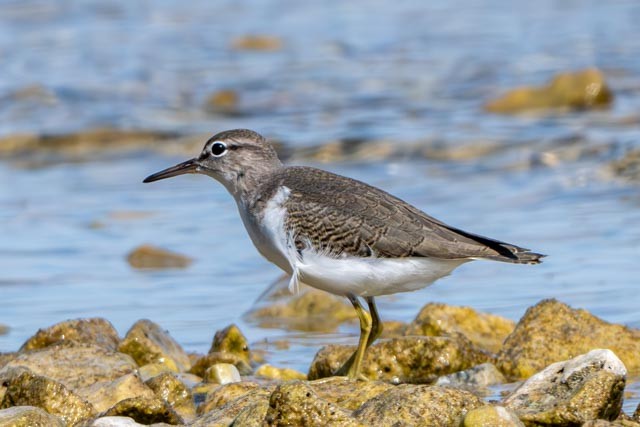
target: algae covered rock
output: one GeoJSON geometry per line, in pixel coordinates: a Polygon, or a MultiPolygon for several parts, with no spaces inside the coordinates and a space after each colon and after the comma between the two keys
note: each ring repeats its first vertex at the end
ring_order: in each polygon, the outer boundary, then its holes
{"type": "Polygon", "coordinates": [[[244,359],[237,355],[231,353],[221,352],[214,352],[203,356],[196,360],[189,372],[203,378],[206,374],[207,369],[216,364],[224,363],[234,365],[237,369],[240,375],[250,375],[253,371],[250,365],[246,363],[244,359]]]}
{"type": "Polygon", "coordinates": [[[584,310],[572,308],[555,300],[544,300],[534,306],[529,308],[517,325],[514,331],[505,341],[504,345],[497,358],[497,366],[506,375],[518,378],[527,378],[552,363],[565,360],[587,352],[595,348],[607,348],[612,350],[623,362],[630,372],[640,372],[640,332],[623,326],[606,322],[584,310]]]}
{"type": "Polygon", "coordinates": [[[77,390],[78,394],[93,405],[95,409],[99,412],[105,411],[120,401],[134,397],[139,397],[150,398],[154,397],[153,391],[142,382],[138,375],[132,373],[123,376],[112,381],[101,381],[77,390]]]}
{"type": "Polygon", "coordinates": [[[7,363],[0,371],[0,376],[8,370],[17,367],[26,367],[38,375],[44,375],[62,383],[66,386],[74,389],[88,386],[100,381],[110,381],[133,372],[137,367],[134,361],[128,355],[106,350],[100,347],[70,343],[65,343],[23,353],[7,363]]]}
{"type": "MultiPolygon", "coordinates": [[[[254,389],[228,400],[220,399],[213,397],[205,402],[202,406],[198,408],[198,413],[203,415],[196,419],[191,425],[195,426],[230,425],[233,421],[240,413],[249,408],[253,408],[257,405],[268,403],[270,394],[270,391],[260,388],[254,388],[254,389]]],[[[230,398],[230,395],[225,396],[230,398]]]]}
{"type": "Polygon", "coordinates": [[[495,353],[499,350],[505,338],[513,331],[515,323],[503,317],[491,314],[478,312],[469,307],[450,306],[445,304],[429,303],[423,307],[417,316],[405,331],[405,335],[416,335],[439,336],[448,335],[454,333],[460,333],[466,336],[472,343],[481,348],[495,353]]]}
{"type": "Polygon", "coordinates": [[[106,411],[100,414],[101,417],[119,416],[131,418],[137,422],[142,424],[165,423],[173,425],[184,424],[184,420],[163,400],[155,397],[150,398],[140,397],[135,397],[120,401],[106,411]]]}
{"type": "Polygon", "coordinates": [[[192,394],[185,384],[176,377],[176,375],[169,373],[163,373],[144,382],[155,394],[159,398],[166,402],[185,420],[189,420],[195,417],[195,406],[192,394]]]}
{"type": "Polygon", "coordinates": [[[61,418],[48,413],[40,408],[32,406],[14,406],[9,408],[0,410],[0,427],[64,427],[65,425],[61,418]]]}
{"type": "Polygon", "coordinates": [[[181,372],[188,371],[191,367],[191,363],[189,357],[179,344],[164,330],[157,324],[147,319],[143,319],[138,321],[132,326],[119,346],[119,351],[123,353],[128,354],[141,366],[150,363],[161,363],[166,365],[172,370],[176,372],[181,372]]]}
{"type": "Polygon", "coordinates": [[[343,377],[332,377],[316,380],[308,383],[320,398],[336,404],[340,407],[349,410],[354,410],[358,408],[365,402],[394,387],[392,384],[379,381],[353,381],[343,377]]]}
{"type": "Polygon", "coordinates": [[[265,424],[271,425],[328,426],[359,426],[362,425],[352,417],[350,411],[345,410],[327,400],[321,399],[309,385],[299,380],[280,384],[271,395],[269,402],[269,407],[265,419],[265,424]]]}
{"type": "Polygon", "coordinates": [[[525,423],[535,425],[580,425],[588,421],[597,419],[614,420],[620,415],[625,383],[626,370],[622,362],[609,350],[594,350],[588,353],[566,361],[554,363],[530,378],[513,392],[504,402],[505,406],[514,410],[525,423]]]}
{"type": "MultiPolygon", "coordinates": [[[[459,335],[444,337],[416,336],[395,338],[380,342],[372,346],[367,350],[363,363],[362,374],[369,379],[390,381],[404,383],[429,383],[435,381],[437,377],[469,368],[488,361],[487,354],[476,348],[465,336],[459,335]]],[[[356,348],[351,346],[329,345],[321,349],[316,355],[310,367],[308,379],[317,379],[332,376],[338,369],[350,356],[356,348]]]]}
{"type": "Polygon", "coordinates": [[[494,406],[488,405],[473,409],[466,414],[462,427],[524,427],[525,425],[520,420],[515,412],[508,408],[501,406],[494,406]]]}
{"type": "Polygon", "coordinates": [[[507,114],[523,112],[528,110],[557,109],[561,108],[575,110],[580,110],[592,108],[609,106],[613,100],[613,95],[605,80],[604,75],[598,69],[587,69],[582,71],[558,74],[546,85],[538,87],[524,87],[513,89],[502,96],[487,103],[484,108],[489,112],[507,114]]]}
{"type": "Polygon", "coordinates": [[[482,401],[474,395],[466,391],[433,386],[403,384],[382,393],[365,403],[360,408],[354,412],[354,416],[364,425],[381,427],[402,425],[447,426],[457,426],[462,422],[468,411],[483,406],[482,401]]]}
{"type": "Polygon", "coordinates": [[[210,349],[208,353],[224,352],[236,355],[242,360],[248,364],[251,362],[251,357],[248,342],[246,338],[235,324],[231,324],[225,328],[216,332],[210,349]]]}
{"type": "Polygon", "coordinates": [[[192,259],[183,255],[150,245],[141,245],[130,252],[127,257],[127,260],[131,266],[137,269],[152,269],[175,268],[187,268],[193,261],[192,259]]]}
{"type": "Polygon", "coordinates": [[[95,345],[111,351],[116,351],[120,339],[117,332],[111,323],[104,319],[100,318],[89,318],[69,320],[58,323],[48,328],[38,330],[38,332],[24,343],[20,349],[20,352],[43,348],[64,341],[95,345]]]}
{"type": "Polygon", "coordinates": [[[251,381],[241,381],[243,382],[231,383],[219,386],[215,388],[207,394],[204,404],[198,407],[198,413],[202,414],[216,408],[221,407],[243,396],[255,391],[264,392],[264,395],[268,396],[269,392],[265,391],[258,383],[251,381]]]}
{"type": "Polygon", "coordinates": [[[96,412],[92,405],[73,392],[63,384],[48,377],[37,375],[27,370],[21,369],[13,374],[5,372],[9,379],[5,381],[7,389],[3,399],[0,403],[0,410],[16,406],[33,406],[41,408],[47,412],[60,418],[65,423],[71,425],[93,416],[96,412]]]}

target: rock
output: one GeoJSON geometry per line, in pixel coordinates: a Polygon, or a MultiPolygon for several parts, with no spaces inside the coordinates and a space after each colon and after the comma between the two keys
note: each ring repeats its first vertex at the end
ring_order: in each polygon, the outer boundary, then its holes
{"type": "Polygon", "coordinates": [[[250,375],[252,372],[252,368],[243,359],[236,355],[230,353],[220,352],[213,352],[199,358],[191,368],[190,373],[203,377],[205,376],[206,371],[209,367],[219,363],[227,363],[235,365],[241,375],[250,375]]]}
{"type": "Polygon", "coordinates": [[[582,71],[558,74],[546,85],[539,87],[524,87],[513,89],[504,95],[485,104],[485,110],[495,113],[507,114],[518,113],[530,110],[551,109],[557,109],[561,108],[575,110],[581,110],[609,106],[613,100],[613,94],[606,83],[602,72],[596,69],[587,69],[582,71]]]}
{"type": "Polygon", "coordinates": [[[0,409],[16,406],[33,406],[41,408],[47,412],[60,418],[64,423],[72,425],[84,419],[90,418],[96,412],[92,405],[70,390],[61,383],[47,377],[41,376],[27,370],[22,370],[13,375],[5,371],[5,375],[9,374],[10,378],[7,382],[7,390],[0,405],[0,409]]]}
{"type": "Polygon", "coordinates": [[[426,385],[405,385],[400,385],[380,394],[362,405],[354,414],[355,418],[365,425],[374,426],[420,425],[437,426],[456,426],[460,424],[468,411],[483,406],[482,401],[474,395],[466,391],[426,385]]]}
{"type": "Polygon", "coordinates": [[[210,349],[208,353],[223,352],[236,355],[247,364],[250,364],[251,358],[249,346],[247,340],[240,330],[234,323],[225,328],[216,332],[210,349]]]}
{"type": "Polygon", "coordinates": [[[150,245],[141,245],[130,252],[127,257],[127,260],[133,268],[142,269],[153,269],[176,268],[186,268],[192,263],[192,259],[183,255],[150,245]]]}
{"type": "MultiPolygon", "coordinates": [[[[91,421],[92,422],[84,424],[76,427],[135,427],[143,426],[147,425],[138,423],[130,417],[116,416],[109,416],[107,417],[101,417],[91,421]]],[[[167,426],[168,424],[161,423],[163,424],[151,424],[157,426],[167,426]]]]}
{"type": "Polygon", "coordinates": [[[233,426],[252,427],[263,427],[265,418],[269,408],[269,403],[267,399],[264,399],[252,404],[248,405],[242,410],[238,414],[233,422],[233,426]]]}
{"type": "Polygon", "coordinates": [[[198,412],[204,415],[196,419],[191,425],[194,426],[204,426],[208,427],[214,425],[226,426],[231,424],[236,417],[243,411],[248,408],[253,407],[257,404],[268,404],[270,392],[264,389],[257,388],[234,399],[227,402],[223,405],[219,406],[214,404],[215,400],[209,400],[200,408],[198,408],[198,412]]]}
{"type": "Polygon", "coordinates": [[[205,401],[198,409],[198,413],[201,414],[208,412],[213,409],[221,407],[241,397],[249,394],[253,392],[261,393],[268,396],[269,392],[265,390],[257,383],[250,381],[241,381],[243,382],[230,383],[223,385],[217,387],[207,394],[205,401]]]}
{"type": "Polygon", "coordinates": [[[137,397],[122,400],[106,411],[99,415],[102,417],[122,416],[131,418],[137,422],[142,424],[165,423],[173,425],[180,424],[184,424],[184,420],[163,400],[155,397],[151,398],[137,397]]]}
{"type": "Polygon", "coordinates": [[[175,371],[165,364],[161,363],[150,363],[142,366],[138,368],[138,373],[141,378],[143,382],[145,382],[150,379],[163,373],[169,372],[170,373],[175,373],[175,371]]]}
{"type": "Polygon", "coordinates": [[[0,368],[4,367],[6,364],[17,357],[18,353],[14,352],[9,352],[11,353],[0,353],[0,368]]]}
{"type": "MultiPolygon", "coordinates": [[[[406,383],[427,383],[435,381],[437,377],[469,368],[478,364],[486,362],[489,358],[486,354],[474,347],[472,343],[461,334],[449,337],[439,337],[419,336],[395,338],[375,344],[368,349],[363,360],[362,374],[369,379],[406,383]]],[[[311,380],[331,376],[347,360],[356,348],[351,346],[329,345],[321,349],[316,355],[310,367],[308,376],[311,380]]]]}
{"type": "Polygon", "coordinates": [[[112,381],[101,381],[77,390],[78,395],[91,403],[98,412],[103,412],[122,400],[135,397],[152,398],[155,396],[154,392],[147,386],[142,381],[138,375],[132,373],[123,376],[112,381]]]}
{"type": "Polygon", "coordinates": [[[608,170],[615,176],[624,180],[637,183],[640,182],[640,150],[636,149],[637,150],[631,150],[625,154],[622,158],[612,161],[608,166],[608,170]]]}
{"type": "Polygon", "coordinates": [[[496,353],[500,348],[504,340],[513,330],[515,325],[513,321],[499,316],[486,313],[480,313],[469,307],[450,306],[445,304],[429,303],[423,307],[412,323],[407,328],[404,334],[409,335],[442,336],[454,333],[460,333],[466,336],[472,343],[481,348],[496,353]]]}
{"type": "Polygon", "coordinates": [[[281,49],[283,45],[282,40],[277,37],[265,35],[247,35],[235,38],[232,42],[233,49],[240,50],[265,51],[276,51],[281,49]]]}
{"type": "Polygon", "coordinates": [[[111,323],[104,319],[100,318],[88,318],[63,321],[45,329],[41,329],[24,343],[20,349],[20,352],[44,348],[62,341],[68,341],[98,346],[110,351],[116,351],[120,339],[117,332],[111,323]]]}
{"type": "Polygon", "coordinates": [[[257,369],[255,373],[256,377],[286,381],[293,380],[306,380],[307,378],[306,374],[289,368],[278,368],[268,364],[264,364],[257,369]]]}
{"type": "Polygon", "coordinates": [[[265,425],[284,426],[292,425],[297,426],[361,426],[352,416],[349,412],[332,403],[319,397],[309,385],[301,381],[294,381],[280,384],[271,395],[265,421],[265,425]]]}
{"type": "Polygon", "coordinates": [[[166,402],[185,420],[190,420],[195,418],[196,410],[193,397],[190,391],[185,384],[178,379],[175,374],[167,373],[163,373],[149,380],[145,383],[155,394],[158,397],[162,399],[166,402]]]}
{"type": "Polygon", "coordinates": [[[1,324],[0,325],[0,335],[3,335],[8,333],[9,331],[9,327],[5,325],[1,324]]]}
{"type": "Polygon", "coordinates": [[[446,375],[438,378],[435,385],[442,386],[446,386],[471,390],[480,390],[492,385],[501,384],[506,382],[505,378],[499,370],[492,363],[484,363],[465,370],[446,375]]]}
{"type": "Polygon", "coordinates": [[[339,325],[346,321],[358,318],[352,306],[346,303],[346,299],[337,297],[315,289],[306,287],[299,294],[288,298],[286,302],[272,304],[254,310],[249,314],[250,318],[256,320],[261,327],[268,328],[279,328],[291,330],[328,332],[335,331],[339,325]]]}
{"type": "Polygon", "coordinates": [[[394,386],[388,383],[377,381],[368,381],[364,382],[348,380],[346,377],[330,377],[317,380],[308,383],[320,398],[336,404],[342,408],[349,410],[355,410],[367,401],[394,387],[394,386]]]}
{"type": "Polygon", "coordinates": [[[640,427],[640,424],[626,418],[621,417],[615,421],[599,420],[592,420],[585,423],[580,427],[640,427]]]}
{"type": "Polygon", "coordinates": [[[191,363],[187,354],[173,338],[169,335],[167,331],[161,329],[159,325],[147,319],[143,319],[138,321],[132,326],[119,346],[119,351],[123,353],[128,354],[141,366],[150,363],[162,363],[169,367],[172,371],[179,372],[188,371],[191,367],[191,363]]]}
{"type": "Polygon", "coordinates": [[[620,415],[625,384],[626,370],[622,362],[609,350],[595,350],[567,361],[554,363],[530,378],[514,391],[504,402],[505,406],[513,409],[526,424],[537,425],[580,425],[588,421],[597,419],[614,420],[620,415]]]}
{"type": "Polygon", "coordinates": [[[9,408],[0,410],[0,427],[65,427],[65,423],[58,417],[48,413],[40,408],[32,406],[14,406],[9,408]]]}
{"type": "Polygon", "coordinates": [[[594,348],[609,348],[619,357],[630,371],[637,373],[640,369],[640,332],[618,325],[606,322],[584,310],[573,309],[566,305],[555,300],[543,300],[535,306],[528,309],[512,333],[506,340],[498,356],[496,365],[505,375],[517,378],[527,378],[552,363],[568,359],[587,352],[594,348]]]}
{"type": "Polygon", "coordinates": [[[487,405],[469,411],[464,418],[463,427],[523,427],[525,426],[520,420],[515,412],[502,406],[493,406],[487,405]]]}
{"type": "Polygon", "coordinates": [[[235,366],[235,365],[227,363],[216,363],[208,368],[205,372],[204,379],[206,382],[220,384],[225,384],[235,382],[240,382],[241,380],[240,374],[235,366]]]}
{"type": "Polygon", "coordinates": [[[239,115],[239,94],[235,91],[231,89],[223,89],[215,92],[208,97],[205,103],[205,108],[207,112],[215,114],[221,114],[231,116],[239,115]]]}
{"type": "Polygon", "coordinates": [[[39,350],[34,350],[20,354],[14,359],[7,363],[0,371],[0,378],[9,370],[16,367],[23,367],[31,370],[34,374],[43,375],[60,382],[72,389],[82,388],[93,384],[99,381],[111,381],[122,376],[133,372],[137,367],[134,361],[127,355],[106,350],[100,347],[82,344],[67,343],[46,347],[39,350]]]}

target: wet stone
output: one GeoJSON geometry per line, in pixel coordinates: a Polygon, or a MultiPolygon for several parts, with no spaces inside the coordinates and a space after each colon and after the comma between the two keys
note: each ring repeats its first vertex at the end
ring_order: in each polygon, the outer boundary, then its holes
{"type": "Polygon", "coordinates": [[[8,333],[9,331],[9,327],[3,324],[0,324],[0,335],[3,335],[8,333]]]}
{"type": "Polygon", "coordinates": [[[267,399],[265,399],[249,405],[239,412],[233,423],[234,426],[252,427],[263,427],[264,423],[269,407],[269,403],[267,399]]]}
{"type": "Polygon", "coordinates": [[[32,406],[14,406],[9,408],[0,410],[0,427],[64,427],[65,425],[61,418],[48,413],[40,408],[32,406]]]}
{"type": "Polygon", "coordinates": [[[301,372],[288,368],[279,368],[268,364],[264,364],[257,369],[254,376],[270,379],[281,380],[285,381],[294,380],[307,380],[307,375],[301,372]]]}
{"type": "Polygon", "coordinates": [[[237,368],[233,364],[225,363],[216,363],[208,368],[205,372],[204,379],[205,382],[219,384],[224,384],[241,381],[240,373],[239,373],[237,368]]]}
{"type": "Polygon", "coordinates": [[[394,387],[392,384],[378,381],[353,381],[343,377],[331,377],[317,380],[308,383],[320,398],[336,404],[340,407],[349,410],[355,410],[367,401],[394,387]]]}
{"type": "Polygon", "coordinates": [[[136,397],[123,400],[119,402],[109,409],[101,414],[100,417],[111,416],[120,416],[129,417],[137,422],[142,424],[165,423],[173,425],[184,424],[184,420],[163,400],[155,397],[151,398],[136,397]]]}
{"type": "Polygon", "coordinates": [[[463,427],[524,427],[525,425],[518,417],[516,413],[510,409],[502,406],[489,406],[489,405],[470,410],[464,418],[463,427]]]}
{"type": "Polygon", "coordinates": [[[11,352],[7,353],[0,353],[0,369],[6,365],[9,362],[17,357],[18,353],[14,352],[11,352]]]}
{"type": "Polygon", "coordinates": [[[319,397],[308,384],[300,381],[293,381],[279,385],[271,395],[269,402],[269,407],[265,419],[266,425],[289,425],[322,426],[330,425],[335,426],[358,426],[362,425],[352,417],[350,411],[345,410],[334,404],[319,397]]]}
{"type": "Polygon", "coordinates": [[[481,348],[496,353],[500,348],[504,340],[513,330],[515,326],[514,322],[503,317],[491,314],[478,312],[469,307],[462,307],[436,303],[431,303],[424,306],[411,324],[407,328],[404,334],[409,335],[442,336],[454,333],[460,333],[466,336],[472,343],[481,348]]]}
{"type": "Polygon", "coordinates": [[[192,426],[208,426],[216,425],[225,426],[230,425],[237,416],[243,411],[248,408],[253,407],[257,404],[268,403],[270,392],[264,389],[254,389],[231,400],[222,405],[215,405],[215,400],[209,400],[200,408],[198,408],[198,413],[202,415],[193,422],[192,426]]]}
{"type": "Polygon", "coordinates": [[[149,245],[143,245],[136,248],[129,253],[127,257],[127,260],[131,266],[137,269],[153,269],[176,268],[187,268],[193,261],[192,259],[183,255],[160,248],[149,245]]]}
{"type": "Polygon", "coordinates": [[[621,158],[613,161],[608,165],[608,169],[617,177],[630,182],[639,183],[640,181],[640,150],[630,150],[621,158]]]}
{"type": "Polygon", "coordinates": [[[64,423],[72,425],[84,419],[90,418],[96,412],[92,405],[70,390],[61,383],[50,378],[38,375],[22,369],[14,375],[5,371],[10,378],[6,381],[7,389],[0,406],[0,410],[16,406],[33,406],[41,408],[47,412],[60,418],[64,423]]]}
{"type": "Polygon", "coordinates": [[[99,381],[110,381],[133,372],[137,367],[134,361],[128,355],[106,350],[100,347],[68,342],[47,347],[38,350],[34,350],[20,354],[0,369],[0,376],[9,369],[16,367],[22,367],[30,369],[34,374],[46,376],[60,382],[73,389],[89,386],[99,381]]]}
{"type": "Polygon", "coordinates": [[[24,343],[20,349],[20,352],[44,348],[62,341],[69,341],[78,343],[89,344],[101,347],[107,350],[114,351],[117,349],[120,338],[117,332],[111,323],[104,319],[100,318],[88,318],[69,320],[58,323],[48,328],[38,330],[38,332],[24,343]]]}
{"type": "Polygon", "coordinates": [[[483,406],[482,401],[474,395],[466,391],[433,386],[404,384],[400,385],[380,394],[362,405],[359,409],[354,412],[354,416],[365,425],[376,426],[418,425],[433,426],[456,426],[461,424],[468,411],[483,406]]]}
{"type": "Polygon", "coordinates": [[[154,392],[156,396],[164,400],[185,420],[192,420],[195,416],[195,406],[192,394],[185,384],[176,377],[176,375],[169,373],[163,373],[147,381],[146,385],[154,392]]]}
{"type": "Polygon", "coordinates": [[[123,353],[128,354],[141,366],[150,363],[162,363],[169,367],[172,371],[179,372],[188,371],[191,367],[191,363],[189,357],[181,347],[165,330],[161,329],[159,325],[147,319],[143,319],[136,322],[127,333],[124,339],[120,344],[119,351],[123,353]]]}
{"type": "Polygon", "coordinates": [[[554,362],[563,361],[597,348],[609,348],[619,357],[630,372],[640,372],[640,332],[620,325],[608,323],[584,310],[572,308],[555,300],[544,300],[529,309],[518,323],[514,331],[506,340],[498,356],[496,365],[505,375],[517,378],[527,378],[554,362]]]}
{"type": "Polygon", "coordinates": [[[282,49],[283,43],[281,39],[277,37],[268,35],[246,35],[235,38],[232,42],[233,49],[240,50],[263,51],[276,51],[282,49]]]}
{"type": "Polygon", "coordinates": [[[253,371],[250,365],[245,362],[243,358],[231,353],[221,352],[213,352],[199,358],[191,368],[190,373],[203,377],[204,377],[208,368],[219,363],[225,363],[234,365],[237,368],[240,375],[250,375],[253,371]]]}
{"type": "Polygon", "coordinates": [[[78,394],[93,405],[95,409],[99,412],[105,411],[117,403],[123,400],[134,397],[153,398],[154,394],[152,390],[143,383],[138,375],[131,373],[109,382],[102,381],[77,390],[78,394]]]}
{"type": "Polygon", "coordinates": [[[602,72],[596,69],[587,69],[582,71],[558,74],[546,85],[538,87],[524,87],[513,89],[504,95],[489,102],[485,105],[485,109],[490,112],[506,114],[510,114],[533,110],[556,109],[582,110],[586,109],[609,106],[613,101],[613,93],[606,83],[602,72]]]}
{"type": "Polygon", "coordinates": [[[438,378],[435,384],[439,386],[446,386],[471,390],[481,390],[492,385],[501,384],[507,382],[504,376],[492,363],[484,363],[465,370],[446,375],[438,378]]]}
{"type": "Polygon", "coordinates": [[[235,324],[231,324],[225,328],[216,332],[210,349],[208,353],[223,352],[236,355],[239,359],[243,360],[246,364],[250,364],[251,358],[248,342],[246,338],[235,324]]]}
{"type": "Polygon", "coordinates": [[[174,373],[175,371],[165,364],[161,363],[150,363],[142,366],[138,368],[138,373],[143,381],[145,382],[150,379],[159,375],[167,372],[174,373]]]}
{"type": "MultiPolygon", "coordinates": [[[[221,407],[243,396],[256,391],[263,392],[262,388],[258,383],[250,381],[241,381],[243,382],[230,383],[216,387],[207,394],[204,404],[198,407],[198,413],[200,414],[208,412],[213,409],[221,407]]],[[[268,395],[268,392],[264,391],[264,394],[268,395]]]]}
{"type": "MultiPolygon", "coordinates": [[[[362,373],[365,377],[374,380],[381,380],[399,383],[430,383],[434,381],[440,376],[463,370],[488,361],[488,355],[475,347],[462,334],[449,337],[439,337],[419,336],[395,338],[375,344],[368,349],[363,360],[362,373]]],[[[310,367],[308,376],[310,380],[332,376],[352,354],[356,347],[350,346],[330,345],[321,349],[316,355],[310,367]]]]}
{"type": "Polygon", "coordinates": [[[527,424],[538,425],[580,425],[590,420],[602,419],[611,421],[620,416],[627,369],[611,350],[593,350],[588,353],[566,361],[554,363],[530,378],[505,399],[504,404],[515,411],[521,420],[527,424]]]}

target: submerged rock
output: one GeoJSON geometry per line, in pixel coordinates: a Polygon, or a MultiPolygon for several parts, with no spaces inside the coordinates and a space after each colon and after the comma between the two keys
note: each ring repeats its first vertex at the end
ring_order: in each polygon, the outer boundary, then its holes
{"type": "Polygon", "coordinates": [[[3,324],[0,324],[0,335],[3,335],[8,333],[9,331],[9,327],[3,324]]]}
{"type": "Polygon", "coordinates": [[[65,424],[62,419],[54,415],[48,413],[40,408],[32,406],[14,406],[9,408],[0,410],[0,427],[65,427],[65,424]]]}
{"type": "Polygon", "coordinates": [[[468,411],[483,406],[482,401],[474,395],[466,391],[433,386],[404,384],[400,385],[380,394],[362,405],[354,414],[355,418],[365,425],[382,427],[402,425],[447,426],[455,426],[460,425],[468,411]]]}
{"type": "Polygon", "coordinates": [[[30,371],[22,369],[13,373],[5,372],[10,378],[6,381],[7,389],[3,399],[0,403],[0,410],[16,406],[33,406],[41,408],[47,412],[60,418],[65,423],[71,425],[93,416],[96,412],[92,405],[73,392],[60,382],[47,377],[38,375],[30,371]]]}
{"type": "Polygon", "coordinates": [[[514,410],[525,423],[533,425],[580,425],[588,421],[597,419],[614,420],[620,415],[625,384],[626,370],[622,362],[609,350],[595,350],[567,361],[554,363],[530,378],[513,392],[504,402],[506,406],[514,410]]]}
{"type": "Polygon", "coordinates": [[[160,248],[149,245],[141,245],[130,252],[127,257],[127,260],[132,267],[139,269],[152,269],[175,268],[187,268],[193,261],[191,258],[160,248]]]}
{"type": "Polygon", "coordinates": [[[514,411],[508,408],[501,406],[494,406],[489,405],[473,409],[466,414],[462,427],[523,427],[525,426],[514,411]]]}
{"type": "Polygon", "coordinates": [[[351,305],[347,303],[346,299],[331,295],[325,292],[306,287],[299,294],[292,296],[288,296],[284,302],[276,302],[252,311],[249,315],[250,318],[256,320],[261,327],[269,328],[274,327],[292,330],[329,332],[335,331],[339,325],[346,321],[357,318],[357,314],[351,305]]]}
{"type": "Polygon", "coordinates": [[[232,47],[237,50],[269,51],[274,51],[282,49],[283,44],[282,40],[278,37],[267,35],[245,35],[235,38],[232,42],[232,47]]]}
{"type": "Polygon", "coordinates": [[[471,342],[479,347],[495,353],[500,349],[504,340],[513,330],[515,326],[514,322],[503,317],[486,313],[480,313],[469,307],[450,306],[445,304],[429,303],[423,307],[417,316],[405,331],[405,335],[416,335],[439,336],[460,333],[466,336],[471,342]]]}
{"type": "Polygon", "coordinates": [[[235,324],[231,324],[225,328],[216,332],[210,349],[208,353],[224,352],[236,355],[242,360],[248,364],[251,362],[251,356],[248,342],[246,338],[235,324]]]}
{"type": "Polygon", "coordinates": [[[119,351],[129,355],[141,366],[150,363],[162,363],[169,367],[172,371],[179,372],[183,372],[188,371],[191,367],[191,363],[189,357],[179,344],[164,330],[157,324],[147,319],[143,319],[138,321],[132,326],[119,346],[119,351]]]}
{"type": "Polygon", "coordinates": [[[133,372],[137,367],[134,361],[126,354],[108,351],[100,347],[88,345],[68,343],[63,345],[60,344],[20,354],[14,359],[7,363],[0,371],[0,377],[10,369],[19,367],[31,370],[34,374],[46,376],[60,382],[73,389],[89,386],[99,381],[111,381],[122,376],[133,372]]]}
{"type": "Polygon", "coordinates": [[[101,318],[86,318],[63,321],[45,329],[41,329],[24,343],[20,349],[20,352],[43,348],[63,341],[67,341],[98,346],[110,351],[116,351],[120,340],[118,333],[110,322],[101,318]]]}
{"type": "Polygon", "coordinates": [[[511,90],[504,95],[485,104],[485,108],[488,112],[507,114],[517,113],[530,110],[557,109],[561,108],[575,110],[580,110],[592,108],[609,106],[613,100],[613,94],[605,81],[604,75],[598,69],[587,69],[582,71],[557,74],[547,85],[536,87],[522,87],[511,90]]]}
{"type": "Polygon", "coordinates": [[[638,183],[640,182],[640,150],[631,150],[625,154],[622,158],[611,162],[608,166],[609,171],[613,173],[613,175],[627,181],[638,183]]]}
{"type": "MultiPolygon", "coordinates": [[[[487,354],[478,349],[463,335],[459,334],[451,337],[440,337],[418,336],[395,338],[375,344],[368,349],[363,360],[362,374],[369,379],[390,381],[404,383],[429,383],[435,381],[437,377],[469,368],[488,360],[487,354]]],[[[313,379],[323,378],[333,375],[355,350],[352,346],[329,345],[321,349],[316,355],[310,367],[308,378],[313,379]]]]}
{"type": "Polygon", "coordinates": [[[208,113],[227,115],[232,116],[240,114],[239,107],[240,96],[235,90],[229,89],[222,89],[211,94],[205,101],[205,109],[208,113]]]}
{"type": "Polygon", "coordinates": [[[544,300],[533,307],[529,308],[512,333],[506,340],[497,358],[497,366],[504,374],[517,378],[527,378],[552,363],[568,359],[587,352],[595,348],[609,348],[621,359],[630,372],[640,372],[640,332],[623,326],[606,322],[584,310],[572,308],[555,300],[544,300]]]}

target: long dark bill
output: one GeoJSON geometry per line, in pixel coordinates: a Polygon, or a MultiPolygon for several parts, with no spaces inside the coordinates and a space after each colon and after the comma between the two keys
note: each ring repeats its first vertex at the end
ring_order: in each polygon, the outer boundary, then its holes
{"type": "Polygon", "coordinates": [[[144,183],[148,183],[184,174],[191,173],[195,173],[198,166],[197,159],[191,159],[186,161],[153,174],[147,177],[143,181],[144,183]]]}

